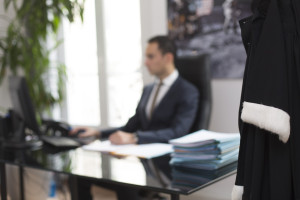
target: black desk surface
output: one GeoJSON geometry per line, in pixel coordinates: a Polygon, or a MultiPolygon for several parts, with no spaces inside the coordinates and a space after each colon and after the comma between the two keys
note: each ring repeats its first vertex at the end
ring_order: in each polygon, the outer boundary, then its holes
{"type": "Polygon", "coordinates": [[[169,165],[170,156],[164,156],[147,160],[134,157],[125,157],[121,158],[98,152],[87,151],[80,148],[70,150],[58,151],[49,146],[44,146],[43,148],[32,150],[27,149],[19,150],[0,149],[0,162],[10,164],[21,166],[34,168],[62,173],[90,178],[112,183],[126,185],[130,187],[142,187],[149,190],[171,194],[183,194],[187,195],[215,182],[233,174],[236,172],[236,163],[217,171],[206,171],[175,168],[169,165]]]}

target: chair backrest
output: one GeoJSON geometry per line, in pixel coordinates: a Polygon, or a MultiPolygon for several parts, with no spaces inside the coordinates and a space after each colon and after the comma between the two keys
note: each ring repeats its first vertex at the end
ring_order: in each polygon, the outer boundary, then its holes
{"type": "Polygon", "coordinates": [[[211,115],[212,103],[211,81],[210,66],[210,54],[200,54],[202,55],[183,57],[177,57],[175,64],[181,76],[193,84],[198,88],[200,96],[199,97],[199,106],[195,120],[190,132],[193,132],[202,129],[208,129],[209,124],[211,115]]]}

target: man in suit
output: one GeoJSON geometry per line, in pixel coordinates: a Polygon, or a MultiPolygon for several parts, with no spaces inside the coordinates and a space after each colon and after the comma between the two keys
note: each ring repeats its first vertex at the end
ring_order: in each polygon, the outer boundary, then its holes
{"type": "MultiPolygon", "coordinates": [[[[83,137],[96,136],[100,138],[107,138],[114,144],[134,144],[153,143],[157,142],[162,143],[166,143],[171,139],[177,138],[182,136],[188,134],[193,124],[198,108],[199,94],[197,88],[181,77],[175,67],[174,62],[176,54],[176,49],[174,43],[165,36],[157,36],[150,39],[147,46],[145,63],[150,73],[156,77],[155,83],[145,86],[134,116],[130,118],[125,126],[118,128],[106,130],[98,130],[86,127],[79,127],[72,130],[71,135],[83,128],[84,132],[78,136],[83,137]]],[[[117,191],[118,200],[125,199],[139,199],[136,191],[121,187],[107,186],[117,191]]],[[[85,180],[78,180],[79,195],[80,199],[92,199],[87,194],[91,183],[85,180]]],[[[105,185],[100,185],[106,187],[105,185]]]]}
{"type": "Polygon", "coordinates": [[[145,86],[134,116],[130,118],[125,126],[119,128],[99,131],[91,128],[83,127],[76,128],[70,133],[74,133],[81,129],[85,131],[78,136],[81,137],[96,136],[100,138],[104,138],[108,137],[111,142],[115,144],[152,143],[157,142],[166,143],[171,139],[177,138],[187,134],[190,130],[195,118],[198,106],[199,94],[195,86],[192,85],[181,77],[175,67],[174,62],[176,54],[176,48],[172,41],[165,36],[157,36],[150,39],[147,46],[145,64],[147,67],[149,72],[156,77],[155,83],[145,86]]]}

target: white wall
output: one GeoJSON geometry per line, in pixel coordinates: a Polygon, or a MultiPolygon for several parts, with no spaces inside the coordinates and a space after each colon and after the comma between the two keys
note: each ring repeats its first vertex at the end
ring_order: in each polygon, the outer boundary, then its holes
{"type": "MultiPolygon", "coordinates": [[[[0,86],[0,108],[7,108],[11,107],[11,103],[8,91],[8,81],[6,77],[0,86]]],[[[8,24],[8,23],[5,19],[5,17],[1,17],[0,20],[0,37],[2,37],[4,36],[6,31],[5,31],[8,24]]],[[[13,12],[7,12],[11,14],[7,14],[4,9],[3,2],[5,0],[0,0],[0,16],[5,16],[9,18],[11,18],[12,14],[11,13],[13,12]]],[[[1,55],[1,51],[0,53],[1,55]]]]}
{"type": "Polygon", "coordinates": [[[210,125],[209,129],[214,131],[225,132],[238,132],[238,111],[241,91],[242,85],[242,79],[238,79],[234,80],[212,80],[212,96],[213,100],[212,113],[210,125]]]}
{"type": "MultiPolygon", "coordinates": [[[[234,80],[212,80],[212,94],[213,102],[212,115],[210,125],[210,130],[223,132],[238,132],[238,111],[242,82],[241,78],[234,80]]],[[[147,1],[141,0],[141,9],[142,37],[143,51],[145,48],[147,43],[147,39],[155,35],[160,34],[167,34],[167,5],[166,1],[159,0],[155,0],[147,1]]],[[[152,79],[144,68],[143,72],[144,78],[144,83],[149,83],[152,79]]]]}
{"type": "MultiPolygon", "coordinates": [[[[167,33],[167,1],[161,0],[150,0],[152,1],[144,0],[140,0],[141,14],[141,29],[142,51],[142,55],[145,55],[145,51],[147,44],[148,39],[154,36],[159,35],[166,35],[167,33]]],[[[144,67],[142,68],[143,80],[144,84],[147,84],[154,80],[153,79],[149,74],[147,69],[144,67]]]]}
{"type": "Polygon", "coordinates": [[[6,78],[1,85],[0,88],[0,108],[2,108],[7,109],[11,107],[11,102],[8,90],[8,82],[6,78]]]}

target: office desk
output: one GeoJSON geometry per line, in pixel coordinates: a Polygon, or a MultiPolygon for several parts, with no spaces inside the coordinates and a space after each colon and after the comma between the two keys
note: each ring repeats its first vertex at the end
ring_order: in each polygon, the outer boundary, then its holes
{"type": "Polygon", "coordinates": [[[211,172],[195,170],[196,171],[175,168],[169,165],[170,156],[164,156],[148,160],[132,157],[118,158],[110,155],[97,152],[86,151],[80,148],[70,150],[58,151],[48,146],[44,146],[43,148],[34,150],[18,150],[0,149],[1,194],[2,200],[6,200],[6,185],[5,164],[10,164],[19,166],[20,172],[20,188],[22,199],[24,199],[23,180],[23,168],[26,167],[66,174],[70,175],[72,185],[70,188],[73,200],[77,200],[76,189],[76,182],[78,177],[84,177],[88,179],[95,179],[105,183],[115,184],[124,186],[131,188],[141,189],[169,194],[172,200],[178,200],[181,194],[188,195],[226,177],[230,176],[236,172],[236,163],[233,164],[222,170],[211,172]]]}

